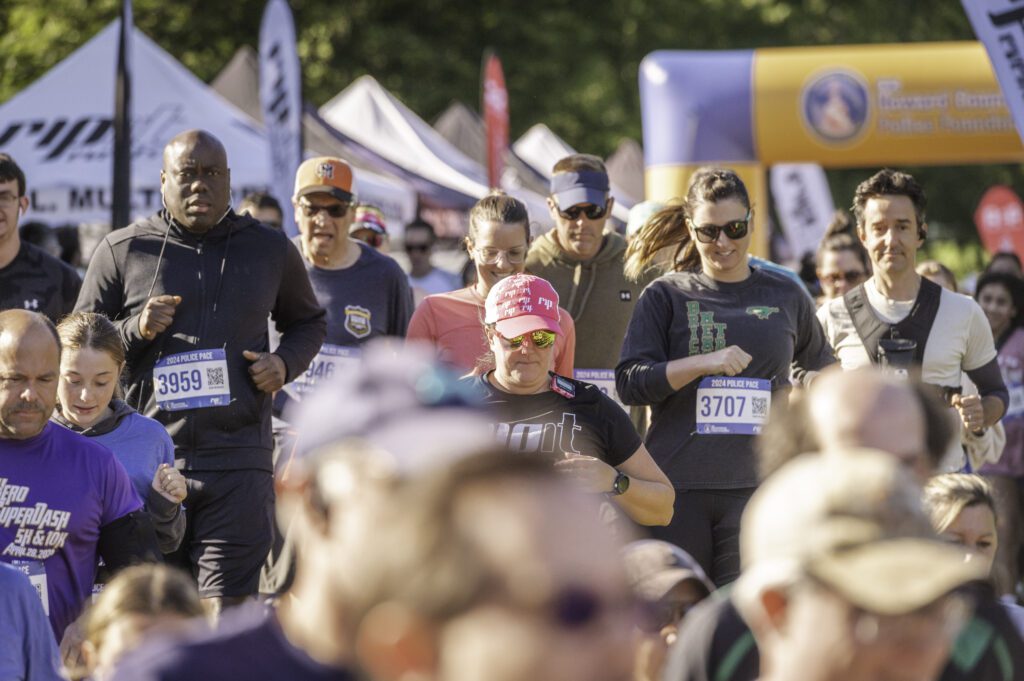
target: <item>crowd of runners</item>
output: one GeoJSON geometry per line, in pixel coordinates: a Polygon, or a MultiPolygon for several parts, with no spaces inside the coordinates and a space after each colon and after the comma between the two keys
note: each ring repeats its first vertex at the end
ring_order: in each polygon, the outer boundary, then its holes
{"type": "Polygon", "coordinates": [[[309,679],[481,681],[848,681],[1011,680],[1024,678],[1024,609],[1019,605],[1024,495],[1024,282],[1018,257],[1000,253],[964,296],[948,269],[917,257],[928,237],[925,190],[907,173],[885,169],[865,178],[820,244],[814,282],[749,253],[758,210],[739,176],[728,168],[702,168],[679,199],[644,210],[625,235],[614,230],[609,176],[599,157],[575,153],[554,165],[547,204],[555,228],[535,238],[526,205],[499,191],[482,198],[468,214],[465,271],[456,274],[433,265],[436,231],[421,219],[403,228],[409,273],[394,260],[384,215],[355,194],[353,168],[341,158],[309,158],[297,171],[290,207],[258,194],[232,209],[230,159],[215,136],[192,129],[167,143],[160,176],[163,210],[107,235],[78,269],[36,243],[46,231],[19,229],[30,184],[13,157],[0,153],[0,679],[309,679]],[[283,210],[292,210],[299,233],[293,240],[281,230],[283,210]]]}

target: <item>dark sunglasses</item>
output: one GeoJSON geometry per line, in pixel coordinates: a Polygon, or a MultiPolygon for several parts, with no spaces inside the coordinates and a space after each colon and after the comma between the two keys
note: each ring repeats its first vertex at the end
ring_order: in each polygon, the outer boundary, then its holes
{"type": "Polygon", "coordinates": [[[849,284],[856,284],[861,282],[867,277],[867,273],[863,271],[847,271],[845,272],[839,272],[825,275],[822,277],[822,281],[826,281],[833,284],[837,284],[843,281],[849,284]]]}
{"type": "Polygon", "coordinates": [[[431,246],[428,244],[406,244],[403,249],[407,252],[417,252],[424,253],[430,250],[431,246]]]}
{"type": "Polygon", "coordinates": [[[744,219],[730,221],[724,225],[704,224],[699,226],[688,220],[689,224],[693,229],[697,240],[703,243],[714,243],[718,238],[720,233],[724,232],[727,237],[734,240],[743,238],[747,235],[751,216],[749,209],[744,219]]]}
{"type": "Polygon", "coordinates": [[[313,217],[322,211],[326,212],[331,218],[340,218],[346,215],[349,210],[351,204],[347,203],[341,203],[322,206],[315,205],[303,202],[300,202],[300,206],[303,212],[306,217],[313,217]]]}
{"type": "Polygon", "coordinates": [[[557,339],[557,334],[551,331],[545,330],[540,330],[525,334],[511,338],[502,338],[509,344],[512,349],[517,349],[521,347],[528,334],[534,346],[540,349],[544,349],[553,345],[557,339]]]}
{"type": "Polygon", "coordinates": [[[591,626],[610,613],[627,608],[632,614],[637,604],[631,599],[626,601],[607,599],[597,592],[585,587],[577,586],[570,586],[556,593],[550,601],[539,606],[539,610],[545,613],[552,623],[564,630],[579,631],[591,626]]]}
{"type": "Polygon", "coordinates": [[[606,215],[608,208],[607,200],[603,205],[583,204],[571,206],[563,211],[560,207],[558,210],[559,215],[564,219],[573,221],[578,220],[581,214],[585,214],[588,219],[594,220],[602,218],[606,215]]]}

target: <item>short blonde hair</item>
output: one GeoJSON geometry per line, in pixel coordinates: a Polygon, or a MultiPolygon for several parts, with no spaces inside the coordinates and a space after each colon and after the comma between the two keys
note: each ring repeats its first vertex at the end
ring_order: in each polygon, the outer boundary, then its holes
{"type": "Polygon", "coordinates": [[[996,516],[995,503],[991,486],[983,477],[973,474],[950,473],[933,476],[924,488],[923,500],[936,532],[943,533],[966,508],[979,505],[987,506],[996,516]]]}

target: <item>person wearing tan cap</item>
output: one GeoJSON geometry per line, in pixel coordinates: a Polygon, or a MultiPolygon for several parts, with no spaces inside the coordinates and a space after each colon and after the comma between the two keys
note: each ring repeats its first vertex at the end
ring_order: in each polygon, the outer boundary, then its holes
{"type": "Polygon", "coordinates": [[[657,539],[642,539],[629,543],[622,553],[630,585],[640,604],[642,616],[638,618],[635,648],[634,681],[660,681],[663,677],[665,657],[668,647],[676,641],[679,627],[690,610],[714,591],[715,587],[696,561],[684,551],[675,545],[657,539]]]}
{"type": "Polygon", "coordinates": [[[761,650],[761,681],[874,681],[881,678],[926,681],[938,678],[954,641],[970,617],[971,603],[956,590],[967,583],[987,577],[983,565],[963,560],[962,552],[938,539],[923,508],[919,485],[890,455],[865,450],[848,456],[805,456],[791,462],[766,481],[751,500],[741,520],[742,573],[732,597],[750,626],[761,650]]]}

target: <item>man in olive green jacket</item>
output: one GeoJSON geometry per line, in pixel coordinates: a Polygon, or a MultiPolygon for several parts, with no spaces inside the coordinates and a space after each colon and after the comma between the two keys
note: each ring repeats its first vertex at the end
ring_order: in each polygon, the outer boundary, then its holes
{"type": "Polygon", "coordinates": [[[602,159],[588,154],[575,154],[559,161],[554,167],[548,206],[556,227],[533,242],[526,261],[527,271],[549,281],[559,294],[560,303],[572,316],[576,323],[575,378],[595,383],[614,397],[614,369],[619,360],[621,345],[636,301],[648,281],[633,282],[626,279],[623,270],[627,242],[616,232],[605,233],[604,228],[614,202],[610,195],[608,176],[602,159]]]}

